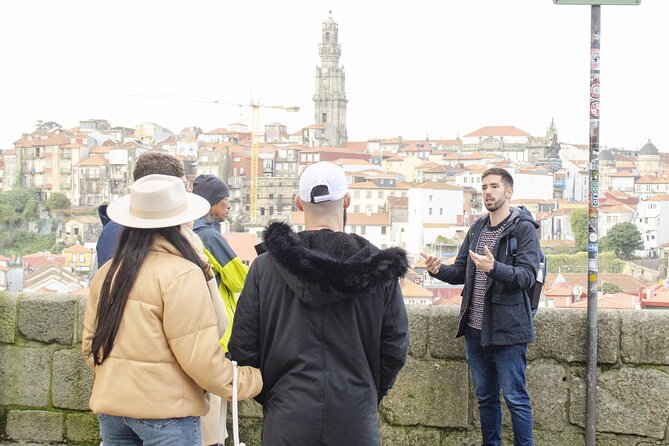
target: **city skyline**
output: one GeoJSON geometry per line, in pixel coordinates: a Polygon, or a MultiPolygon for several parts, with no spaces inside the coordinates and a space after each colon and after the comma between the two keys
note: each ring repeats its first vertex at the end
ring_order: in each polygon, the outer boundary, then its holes
{"type": "MultiPolygon", "coordinates": [[[[204,1],[189,9],[176,2],[70,2],[66,5],[36,0],[0,5],[0,38],[7,42],[5,82],[0,87],[4,122],[0,132],[0,149],[6,149],[25,132],[31,131],[38,120],[55,121],[67,128],[76,127],[80,119],[105,118],[113,125],[133,127],[143,122],[154,122],[177,132],[193,124],[207,131],[236,122],[250,124],[250,111],[245,108],[134,97],[131,90],[217,98],[242,104],[258,98],[262,103],[300,106],[297,114],[266,110],[261,111],[261,124],[280,121],[292,132],[313,123],[314,80],[322,22],[330,9],[339,26],[348,105],[349,141],[402,136],[406,139],[451,139],[490,125],[512,125],[534,135],[542,135],[553,118],[562,142],[587,144],[590,7],[562,6],[546,1],[527,0],[505,3],[486,0],[441,4],[418,1],[410,7],[399,3],[318,1],[231,3],[204,1]]],[[[665,1],[645,0],[638,6],[602,6],[602,58],[601,145],[638,149],[650,138],[661,151],[669,151],[669,137],[662,131],[662,105],[669,102],[669,90],[663,82],[669,74],[668,63],[661,56],[661,21],[669,10],[665,1]]]]}

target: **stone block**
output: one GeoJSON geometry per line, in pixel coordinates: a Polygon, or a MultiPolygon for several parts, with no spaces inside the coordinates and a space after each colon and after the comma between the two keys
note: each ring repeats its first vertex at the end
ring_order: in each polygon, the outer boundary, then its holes
{"type": "MultiPolygon", "coordinates": [[[[537,446],[566,446],[585,445],[585,437],[584,433],[570,431],[566,432],[553,432],[536,429],[534,431],[534,444],[537,446]]],[[[601,446],[598,438],[597,445],[601,446]]],[[[512,444],[511,442],[507,444],[512,444]]]]}
{"type": "Polygon", "coordinates": [[[30,406],[36,407],[45,406],[49,403],[49,389],[51,373],[51,352],[44,348],[37,348],[19,347],[8,345],[0,345],[0,406],[7,405],[30,406]]]}
{"type": "Polygon", "coordinates": [[[465,359],[464,348],[464,337],[456,339],[455,336],[457,332],[459,316],[459,307],[455,306],[438,306],[433,308],[431,313],[428,332],[429,334],[428,347],[430,355],[437,358],[460,359],[465,359]]]}
{"type": "MultiPolygon", "coordinates": [[[[621,434],[637,435],[663,439],[669,418],[669,402],[666,397],[669,393],[669,375],[662,371],[651,369],[622,368],[616,370],[598,371],[597,400],[596,407],[597,431],[621,434]]],[[[571,422],[581,427],[585,427],[585,382],[583,369],[571,372],[569,417],[571,422]]]]}
{"type": "Polygon", "coordinates": [[[0,295],[0,343],[13,343],[15,339],[15,335],[17,314],[17,309],[18,295],[14,293],[8,293],[2,292],[0,295]]]}
{"type": "MultiPolygon", "coordinates": [[[[530,345],[528,356],[529,360],[540,358],[550,358],[566,362],[586,362],[587,313],[581,309],[554,309],[542,308],[537,314],[535,321],[536,341],[530,345]]],[[[599,363],[614,364],[618,359],[620,340],[620,312],[615,310],[600,310],[598,314],[598,339],[597,346],[599,363]]]]}
{"type": "Polygon", "coordinates": [[[391,426],[385,423],[381,425],[381,441],[384,446],[404,446],[408,445],[415,446],[432,446],[440,444],[441,433],[438,429],[418,428],[412,428],[391,426]]]}
{"type": "Polygon", "coordinates": [[[91,413],[68,413],[65,422],[67,440],[71,442],[98,442],[100,438],[99,431],[99,424],[97,416],[91,413]]]}
{"type": "Polygon", "coordinates": [[[467,431],[458,431],[444,432],[442,436],[441,446],[479,446],[481,443],[482,436],[479,430],[469,430],[467,431]]]}
{"type": "Polygon", "coordinates": [[[37,295],[24,295],[19,304],[19,317],[18,326],[21,333],[29,339],[48,343],[55,342],[68,345],[74,343],[75,317],[75,306],[79,296],[58,294],[54,295],[37,295]]]}
{"type": "Polygon", "coordinates": [[[79,410],[89,410],[88,404],[92,389],[94,374],[88,367],[83,359],[80,349],[76,348],[64,349],[54,352],[53,359],[53,370],[52,399],[54,407],[79,410]]]}
{"type": "Polygon", "coordinates": [[[428,335],[428,331],[431,311],[431,307],[421,306],[409,306],[407,308],[409,325],[410,339],[410,345],[409,354],[415,357],[423,358],[427,353],[428,335]]]}
{"type": "Polygon", "coordinates": [[[660,364],[669,365],[669,313],[662,311],[626,311],[621,314],[621,355],[623,362],[641,364],[660,364]]]}
{"type": "Polygon", "coordinates": [[[467,365],[463,362],[450,362],[439,360],[426,361],[409,357],[408,361],[400,373],[394,387],[386,398],[382,401],[381,412],[388,423],[396,425],[419,425],[431,427],[453,427],[460,428],[468,426],[468,397],[469,379],[467,365]]]}
{"type": "MultiPolygon", "coordinates": [[[[252,399],[241,401],[240,400],[238,408],[240,417],[263,419],[263,409],[261,405],[252,399]]],[[[231,408],[231,404],[227,405],[231,408]]],[[[231,411],[229,416],[232,416],[231,411]]]]}
{"type": "Polygon", "coordinates": [[[533,421],[535,429],[551,431],[563,431],[569,427],[567,405],[569,393],[568,376],[568,371],[565,366],[550,362],[534,361],[528,364],[526,375],[527,387],[532,406],[533,421]]]}
{"type": "MultiPolygon", "coordinates": [[[[247,446],[261,445],[263,420],[255,418],[240,418],[239,421],[240,441],[245,443],[247,446]]],[[[232,428],[232,418],[230,414],[227,419],[227,429],[229,437],[226,441],[226,444],[232,444],[233,429],[232,428]]]]}
{"type": "Polygon", "coordinates": [[[88,296],[84,296],[79,299],[78,303],[77,320],[76,338],[76,342],[80,343],[82,339],[84,317],[88,296]]]}
{"type": "Polygon", "coordinates": [[[13,410],[8,412],[7,420],[6,433],[7,438],[14,441],[28,441],[42,443],[58,442],[63,441],[63,413],[34,410],[13,410]]]}

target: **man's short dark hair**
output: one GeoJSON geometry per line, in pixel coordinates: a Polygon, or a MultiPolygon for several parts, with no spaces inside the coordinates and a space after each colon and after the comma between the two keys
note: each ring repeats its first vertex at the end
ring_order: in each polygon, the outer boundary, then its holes
{"type": "Polygon", "coordinates": [[[133,173],[134,182],[135,181],[145,176],[153,174],[159,174],[177,177],[179,178],[183,177],[185,173],[182,162],[177,159],[173,156],[167,153],[155,151],[148,151],[138,157],[133,173]]]}
{"type": "Polygon", "coordinates": [[[514,183],[513,177],[511,175],[507,170],[502,168],[494,167],[495,168],[490,168],[484,171],[482,175],[482,181],[486,177],[490,175],[497,175],[501,176],[501,180],[505,187],[513,187],[514,183]]]}

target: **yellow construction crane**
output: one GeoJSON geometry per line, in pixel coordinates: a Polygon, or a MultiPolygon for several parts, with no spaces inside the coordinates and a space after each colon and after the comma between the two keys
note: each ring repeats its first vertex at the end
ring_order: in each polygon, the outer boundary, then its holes
{"type": "Polygon", "coordinates": [[[162,99],[195,102],[211,103],[223,105],[243,107],[250,107],[252,112],[251,161],[251,174],[250,207],[249,218],[252,223],[257,222],[258,212],[258,158],[259,144],[258,140],[259,136],[259,112],[260,108],[285,110],[289,112],[297,112],[301,108],[297,106],[269,105],[260,103],[259,101],[254,99],[249,104],[231,102],[216,98],[185,96],[166,93],[162,94],[150,93],[130,93],[131,96],[135,96],[162,99]]]}

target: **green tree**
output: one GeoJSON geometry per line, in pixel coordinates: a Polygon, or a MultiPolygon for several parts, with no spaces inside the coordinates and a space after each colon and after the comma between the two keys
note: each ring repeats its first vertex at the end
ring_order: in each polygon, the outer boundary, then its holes
{"type": "Polygon", "coordinates": [[[633,256],[634,251],[644,249],[642,236],[635,224],[630,222],[625,222],[616,224],[608,231],[607,236],[602,239],[602,250],[609,250],[614,252],[620,258],[626,260],[630,260],[633,256]]]}
{"type": "Polygon", "coordinates": [[[586,251],[588,242],[589,229],[588,208],[579,208],[572,211],[570,218],[571,229],[574,235],[576,252],[586,251]]]}
{"type": "Polygon", "coordinates": [[[0,224],[11,225],[21,220],[19,216],[10,206],[4,204],[0,204],[0,224]]]}
{"type": "Polygon", "coordinates": [[[39,197],[36,191],[32,189],[22,188],[16,188],[13,190],[0,193],[0,203],[8,206],[18,214],[23,215],[26,208],[31,209],[39,201],[39,197]]]}
{"type": "Polygon", "coordinates": [[[55,192],[46,200],[46,205],[49,210],[53,210],[66,209],[70,208],[71,203],[67,196],[61,193],[55,192]]]}
{"type": "Polygon", "coordinates": [[[602,285],[601,289],[603,293],[608,294],[617,293],[622,292],[622,289],[617,285],[613,283],[608,282],[604,282],[602,285]]]}

